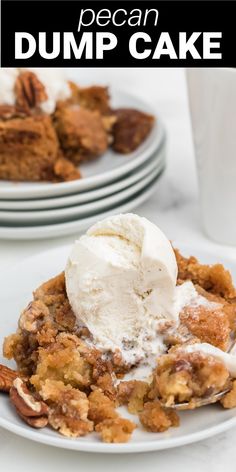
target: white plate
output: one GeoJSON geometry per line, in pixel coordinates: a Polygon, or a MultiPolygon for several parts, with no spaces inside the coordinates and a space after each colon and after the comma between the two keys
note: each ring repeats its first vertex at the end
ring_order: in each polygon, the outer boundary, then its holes
{"type": "Polygon", "coordinates": [[[143,179],[142,179],[135,184],[120,192],[97,201],[70,207],[38,211],[20,211],[16,212],[12,211],[0,211],[0,224],[3,225],[15,225],[13,226],[26,225],[31,226],[45,224],[52,224],[61,222],[70,221],[74,219],[78,219],[94,215],[102,211],[106,211],[113,207],[126,201],[148,186],[164,169],[164,162],[162,162],[150,173],[143,179]]]}
{"type": "Polygon", "coordinates": [[[155,189],[157,183],[161,177],[158,177],[136,196],[121,205],[119,205],[108,211],[100,213],[90,217],[78,220],[62,223],[49,225],[20,227],[0,226],[0,239],[21,240],[41,239],[45,239],[79,233],[87,228],[99,219],[104,218],[113,214],[117,214],[131,211],[132,210],[140,205],[150,197],[155,189]]]}
{"type": "Polygon", "coordinates": [[[92,201],[96,201],[109,195],[112,195],[123,190],[124,189],[129,187],[145,177],[150,173],[155,170],[160,163],[163,163],[165,143],[141,166],[137,169],[135,169],[126,177],[110,185],[107,185],[98,189],[86,192],[82,192],[78,194],[68,195],[60,197],[30,200],[0,200],[0,209],[3,210],[17,211],[28,210],[41,210],[46,209],[59,208],[81,204],[87,203],[92,201]]]}
{"type": "MultiPolygon", "coordinates": [[[[107,444],[100,442],[95,434],[89,435],[83,438],[69,439],[63,437],[48,428],[36,431],[24,424],[11,407],[6,395],[0,394],[0,426],[26,438],[45,444],[73,450],[107,453],[121,453],[151,451],[170,448],[187,444],[207,438],[224,431],[236,425],[236,409],[226,410],[219,406],[214,405],[191,411],[180,413],[181,424],[179,428],[172,428],[164,433],[149,433],[139,428],[133,432],[133,436],[129,443],[123,444],[107,444]]],[[[1,293],[0,298],[1,306],[0,329],[0,346],[2,346],[4,337],[16,330],[19,315],[23,307],[30,301],[32,291],[44,281],[60,272],[64,269],[70,247],[66,246],[42,253],[24,261],[5,273],[0,278],[1,293]]],[[[180,247],[185,254],[192,254],[200,258],[202,262],[208,263],[221,262],[232,271],[234,278],[236,278],[236,265],[226,258],[220,258],[218,253],[211,253],[191,247],[180,247]]],[[[0,355],[0,362],[6,363],[0,355]]],[[[132,420],[136,421],[136,417],[132,416],[132,420]]],[[[14,366],[14,363],[8,365],[14,366]]]]}
{"type": "MultiPolygon", "coordinates": [[[[99,158],[80,166],[83,178],[75,181],[54,184],[50,183],[16,183],[8,181],[0,181],[0,199],[26,199],[39,198],[71,194],[77,192],[97,188],[113,181],[117,180],[142,164],[157,150],[164,140],[165,134],[164,127],[158,116],[157,121],[147,139],[141,144],[137,150],[127,155],[115,153],[110,149],[99,158]]],[[[155,111],[147,104],[138,98],[120,91],[111,90],[116,107],[120,107],[124,106],[139,109],[155,115],[155,111]]]]}

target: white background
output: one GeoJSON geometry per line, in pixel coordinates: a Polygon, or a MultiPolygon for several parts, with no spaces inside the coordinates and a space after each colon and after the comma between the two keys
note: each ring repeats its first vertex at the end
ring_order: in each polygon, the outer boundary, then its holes
{"type": "MultiPolygon", "coordinates": [[[[151,199],[136,210],[140,215],[144,215],[159,225],[170,239],[202,248],[217,251],[218,256],[227,255],[236,260],[236,248],[217,245],[206,238],[201,229],[197,193],[197,182],[187,97],[187,92],[184,69],[94,69],[80,70],[69,70],[71,77],[75,75],[81,83],[99,83],[113,85],[126,91],[131,92],[150,102],[163,119],[167,128],[168,136],[168,165],[166,173],[151,199]]],[[[9,470],[14,472],[65,471],[99,472],[111,468],[112,472],[125,471],[145,472],[163,470],[167,472],[174,471],[208,471],[212,468],[216,472],[220,472],[228,468],[234,470],[236,454],[235,444],[236,440],[236,429],[200,443],[162,452],[113,456],[82,453],[61,450],[36,444],[22,439],[12,434],[0,429],[0,471],[9,470]]],[[[0,240],[0,258],[2,271],[24,258],[50,248],[73,242],[76,236],[42,241],[13,242],[0,240]]]]}

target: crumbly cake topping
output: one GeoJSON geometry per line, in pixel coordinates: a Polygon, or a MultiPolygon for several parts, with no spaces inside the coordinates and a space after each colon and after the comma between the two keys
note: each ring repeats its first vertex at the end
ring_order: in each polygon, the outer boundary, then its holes
{"type": "Polygon", "coordinates": [[[230,392],[220,401],[226,409],[236,406],[236,388],[229,371],[223,363],[213,355],[196,352],[187,352],[185,346],[193,343],[206,342],[226,351],[235,330],[236,309],[234,297],[234,287],[229,273],[221,266],[202,266],[194,258],[186,259],[177,253],[179,285],[189,279],[194,285],[194,290],[200,295],[189,306],[185,306],[180,314],[180,323],[176,332],[163,335],[167,352],[158,358],[158,363],[152,370],[152,376],[149,381],[137,380],[118,352],[111,356],[106,356],[84,341],[88,335],[88,331],[78,324],[67,297],[64,272],[40,286],[34,293],[34,299],[22,313],[17,332],[6,338],[4,345],[4,354],[8,359],[15,358],[19,372],[15,373],[5,368],[0,368],[0,388],[5,385],[10,391],[16,410],[25,422],[34,427],[43,427],[47,424],[62,434],[69,437],[79,437],[95,431],[102,440],[108,442],[117,442],[128,441],[136,426],[135,418],[131,421],[120,417],[117,406],[122,405],[126,406],[131,414],[138,415],[142,426],[149,431],[160,432],[179,425],[179,420],[174,410],[170,408],[177,402],[189,402],[189,408],[195,408],[197,399],[212,395],[224,389],[230,392]],[[21,411],[22,406],[14,390],[15,377],[24,376],[24,388],[38,402],[46,405],[36,418],[32,416],[32,411],[25,410],[21,411]]]}

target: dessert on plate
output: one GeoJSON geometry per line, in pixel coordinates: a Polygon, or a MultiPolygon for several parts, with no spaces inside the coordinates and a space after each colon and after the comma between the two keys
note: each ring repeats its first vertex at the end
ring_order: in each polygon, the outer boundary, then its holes
{"type": "Polygon", "coordinates": [[[8,393],[12,406],[24,422],[35,428],[51,427],[67,437],[80,437],[94,432],[105,442],[127,442],[135,429],[141,427],[153,432],[162,432],[170,428],[179,426],[178,405],[190,410],[198,407],[202,400],[212,403],[219,399],[222,408],[236,407],[236,357],[230,352],[236,331],[236,293],[230,273],[221,265],[201,265],[195,257],[185,258],[175,249],[159,228],[145,218],[132,214],[122,214],[98,222],[76,241],[69,256],[65,270],[36,289],[32,300],[21,314],[17,331],[6,338],[4,344],[4,354],[7,359],[14,359],[17,366],[16,372],[4,366],[0,366],[0,389],[8,393]],[[132,415],[127,418],[125,410],[132,415]]]}
{"type": "Polygon", "coordinates": [[[111,145],[115,152],[126,154],[132,152],[144,141],[151,131],[154,123],[154,117],[139,110],[128,109],[120,110],[112,109],[107,88],[101,86],[81,87],[65,78],[62,70],[46,69],[4,69],[0,69],[0,180],[23,181],[49,181],[54,182],[67,181],[81,178],[81,173],[78,167],[83,162],[101,156],[111,145]]]}

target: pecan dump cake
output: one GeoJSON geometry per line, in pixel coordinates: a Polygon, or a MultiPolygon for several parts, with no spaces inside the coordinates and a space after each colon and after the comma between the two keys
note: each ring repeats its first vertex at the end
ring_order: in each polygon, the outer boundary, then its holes
{"type": "Polygon", "coordinates": [[[177,404],[183,404],[183,408],[192,409],[198,407],[200,399],[216,401],[215,394],[222,393],[220,400],[222,407],[231,408],[236,406],[236,357],[229,352],[236,329],[236,293],[230,273],[221,265],[202,265],[194,257],[186,258],[173,248],[168,240],[156,226],[144,218],[131,214],[113,216],[96,224],[75,243],[69,256],[65,271],[44,283],[34,291],[33,299],[21,314],[17,331],[6,338],[4,344],[4,354],[7,359],[15,359],[17,372],[0,366],[0,389],[8,393],[11,403],[23,421],[35,428],[50,427],[68,437],[78,437],[94,432],[105,442],[124,442],[129,440],[135,428],[142,428],[154,432],[161,432],[180,425],[176,408],[177,404]],[[131,414],[127,420],[125,409],[131,414]]]}
{"type": "Polygon", "coordinates": [[[111,145],[115,152],[124,154],[132,152],[146,139],[154,124],[154,117],[143,112],[131,109],[123,110],[112,109],[107,88],[99,86],[80,87],[74,83],[67,81],[61,70],[45,69],[0,69],[0,179],[16,181],[47,181],[58,182],[79,179],[81,175],[78,166],[83,162],[102,155],[111,145]]]}

